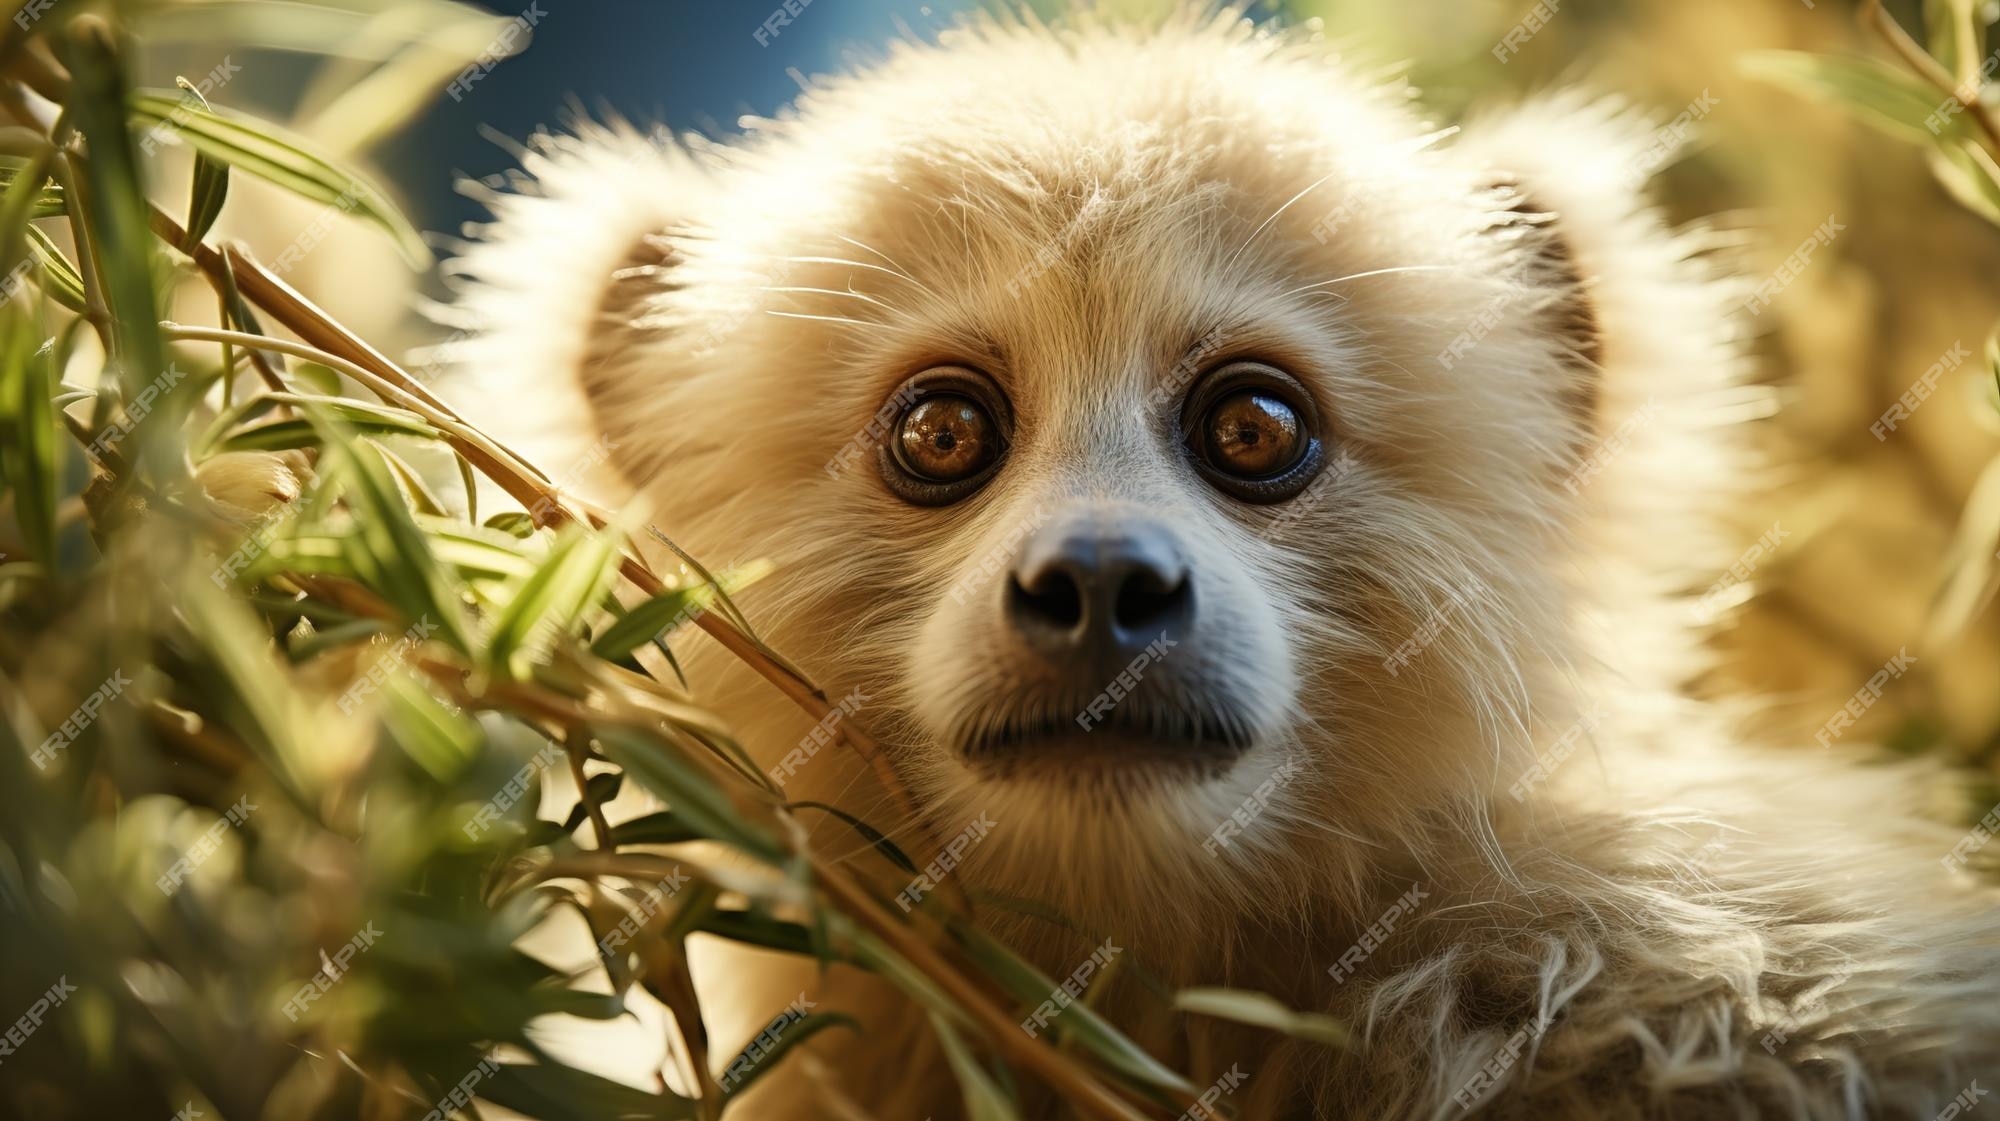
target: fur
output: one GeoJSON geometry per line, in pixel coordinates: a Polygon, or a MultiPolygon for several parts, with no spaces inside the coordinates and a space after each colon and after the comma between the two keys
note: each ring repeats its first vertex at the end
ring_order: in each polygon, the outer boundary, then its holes
{"type": "MultiPolygon", "coordinates": [[[[1226,1101],[1241,1118],[1933,1118],[1978,1076],[2000,1078],[2000,920],[1990,891],[1939,863],[1957,834],[1931,817],[1934,773],[1740,742],[1725,715],[1684,695],[1702,659],[1691,597],[1734,553],[1705,520],[1752,469],[1731,429],[1754,411],[1732,314],[1743,293],[1709,263],[1700,233],[1673,233],[1640,196],[1656,135],[1642,113],[1573,92],[1490,113],[1452,136],[1420,118],[1402,84],[1352,67],[1325,43],[1221,12],[1150,26],[983,18],[806,90],[787,114],[726,143],[594,125],[536,140],[461,259],[455,361],[481,378],[486,421],[545,465],[560,468],[608,437],[619,478],[576,482],[607,502],[641,494],[677,541],[712,566],[768,556],[778,572],[743,598],[763,634],[882,738],[937,838],[992,821],[955,875],[976,888],[1045,901],[1091,937],[987,907],[1004,936],[1063,976],[1106,934],[1164,982],[1257,988],[1352,1025],[1351,1048],[1282,1043],[1207,1019],[1160,1015],[1127,969],[1103,996],[1116,1019],[1199,1082],[1241,1063],[1250,1076],[1226,1101]],[[1009,644],[989,568],[1039,515],[1147,510],[1180,528],[1211,619],[1144,684],[1161,694],[1224,697],[1257,732],[1247,756],[1198,782],[1094,763],[985,774],[948,747],[960,729],[999,713],[1071,713],[1103,683],[1050,680],[1009,644]],[[1337,461],[1325,486],[1277,507],[1236,504],[1185,468],[1164,429],[1190,352],[1264,355],[1299,376],[1330,418],[1337,461]],[[1004,385],[1019,420],[1014,449],[992,484],[948,508],[910,506],[885,489],[869,456],[838,465],[904,376],[940,361],[976,362],[1004,385]],[[1415,885],[1422,894],[1380,938],[1363,934],[1415,885]],[[1218,843],[1215,828],[1240,810],[1243,832],[1218,843]]],[[[879,1118],[958,1117],[962,1108],[923,1016],[875,978],[716,949],[704,977],[720,1043],[749,1036],[800,993],[865,1019],[865,1034],[819,1036],[808,1063],[764,1079],[745,1108],[760,1118],[819,1117],[844,1100],[879,1118]]],[[[770,766],[806,740],[807,720],[698,638],[684,643],[691,680],[770,766]]],[[[830,747],[785,778],[789,798],[830,800],[920,845],[860,763],[830,747]]],[[[1059,1111],[1025,1085],[1031,1116],[1059,1111]]]]}

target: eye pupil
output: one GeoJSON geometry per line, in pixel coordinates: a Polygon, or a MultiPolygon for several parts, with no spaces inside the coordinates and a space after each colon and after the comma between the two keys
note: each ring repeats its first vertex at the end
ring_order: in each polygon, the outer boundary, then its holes
{"type": "Polygon", "coordinates": [[[1204,426],[1207,434],[1203,452],[1211,466],[1238,478],[1255,479],[1280,474],[1297,462],[1307,442],[1297,409],[1270,393],[1252,389],[1233,392],[1211,406],[1204,426]]]}
{"type": "Polygon", "coordinates": [[[901,466],[916,478],[933,483],[950,483],[972,478],[987,468],[1000,452],[1000,437],[988,412],[971,398],[946,392],[920,400],[903,414],[893,446],[901,466]]]}

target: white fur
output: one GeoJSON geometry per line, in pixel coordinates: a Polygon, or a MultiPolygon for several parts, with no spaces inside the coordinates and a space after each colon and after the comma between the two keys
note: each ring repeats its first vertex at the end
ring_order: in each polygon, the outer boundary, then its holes
{"type": "MultiPolygon", "coordinates": [[[[620,127],[536,140],[518,192],[493,197],[498,222],[464,257],[463,364],[485,377],[488,420],[556,468],[602,432],[668,532],[713,566],[768,555],[779,573],[745,597],[749,616],[833,696],[867,695],[857,717],[884,741],[939,837],[984,814],[996,823],[958,873],[968,884],[1050,902],[1087,934],[987,909],[1004,934],[1060,976],[1107,933],[1171,984],[1241,984],[1350,1021],[1360,1042],[1339,1052],[1164,1014],[1128,979],[1106,997],[1121,1023],[1200,1082],[1241,1060],[1252,1079],[1229,1099],[1241,1117],[1455,1117],[1460,1090],[1513,1038],[1522,1052],[1471,1104],[1478,1116],[1511,1118],[1932,1117],[1976,1075],[2000,1079],[2000,925],[1991,896],[1940,867],[1954,832],[1923,819],[1934,775],[1737,743],[1726,718],[1679,693],[1701,662],[1687,594],[1727,560],[1705,518],[1751,468],[1727,433],[1756,403],[1740,386],[1732,285],[1704,264],[1699,235],[1671,233],[1639,198],[1636,168],[1653,135],[1641,115],[1572,93],[1495,113],[1442,141],[1390,82],[1348,72],[1323,44],[1220,15],[1150,29],[980,21],[804,93],[794,111],[729,144],[679,144],[620,127]],[[1159,514],[1182,531],[1211,631],[1158,668],[1166,686],[1228,695],[1257,723],[1258,745],[1229,772],[1197,784],[1092,767],[993,778],[949,750],[952,728],[993,706],[1056,710],[1100,683],[1050,680],[1009,638],[981,562],[1044,505],[1159,514]],[[1315,392],[1351,465],[1300,511],[1237,505],[1180,464],[1153,399],[1177,359],[1215,322],[1233,324],[1227,345],[1278,360],[1315,392]],[[979,362],[1007,388],[1021,428],[995,481],[951,508],[913,508],[883,489],[870,459],[824,471],[905,375],[939,361],[979,362]],[[1429,896],[1342,981],[1326,970],[1413,883],[1429,896]],[[1201,842],[1275,774],[1270,806],[1213,856],[1201,842]],[[1509,791],[1554,744],[1583,745],[1522,801],[1509,791]],[[1435,616],[1443,629],[1392,676],[1383,661],[1435,616]],[[1447,368],[1438,357],[1480,319],[1491,328],[1447,368]],[[1595,331],[1569,331],[1561,313],[1581,298],[1595,331]],[[1564,485],[1580,461],[1603,465],[1576,494],[1564,485]]],[[[869,1022],[860,1040],[821,1036],[816,1070],[875,1117],[955,1116],[959,1107],[922,1017],[874,978],[716,954],[720,1039],[746,1037],[802,989],[869,1022]]],[[[770,763],[796,747],[808,724],[725,655],[689,643],[693,682],[770,763]]],[[[828,748],[786,782],[790,797],[832,800],[917,843],[861,765],[828,748]]],[[[759,1086],[757,1116],[820,1116],[824,1090],[798,1066],[759,1086]]]]}

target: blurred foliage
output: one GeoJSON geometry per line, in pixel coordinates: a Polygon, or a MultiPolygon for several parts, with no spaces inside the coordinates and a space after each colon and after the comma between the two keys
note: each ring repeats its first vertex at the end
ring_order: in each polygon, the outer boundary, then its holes
{"type": "MultiPolygon", "coordinates": [[[[609,521],[472,426],[412,374],[301,296],[283,277],[304,255],[375,229],[417,265],[429,254],[390,196],[339,152],[387,131],[465,65],[486,65],[518,40],[504,20],[446,0],[8,1],[0,30],[0,747],[0,1115],[51,1121],[103,1117],[262,1119],[514,1116],[557,1119],[716,1118],[805,1039],[857,1025],[838,1008],[784,1013],[776,1040],[712,1041],[687,958],[688,938],[709,937],[878,972],[930,1012],[978,1117],[1012,1117],[1016,1070],[1049,1084],[1092,1118],[1134,1118],[1186,1108],[1195,1090],[1078,1000],[1033,1038],[1017,1022],[1057,986],[975,925],[969,903],[949,881],[912,910],[887,905],[917,862],[862,821],[860,853],[818,852],[780,793],[681,684],[666,638],[697,627],[759,670],[779,693],[824,718],[828,702],[753,633],[729,595],[769,566],[658,576],[626,540],[643,520],[609,521]],[[306,136],[231,108],[226,66],[163,91],[132,88],[139,44],[195,35],[297,52],[336,42],[366,63],[306,136]],[[546,1043],[558,1025],[625,1019],[657,1025],[667,1060],[631,1085],[568,1065],[546,1043]],[[211,236],[249,185],[306,199],[311,216],[265,266],[249,248],[211,236]],[[566,922],[596,948],[574,968],[532,951],[539,935],[566,922]],[[508,495],[510,508],[476,520],[480,487],[508,495]],[[643,813],[612,811],[628,783],[647,795],[643,813]],[[440,461],[465,498],[447,503],[433,487],[440,461]]],[[[1258,993],[1205,992],[1198,1012],[1293,1030],[1258,993]]],[[[842,721],[845,746],[880,763],[866,732],[842,721]]],[[[1335,1027],[1304,1017],[1301,1029],[1332,1040],[1335,1027]]],[[[407,292],[405,275],[366,279],[407,292]]]]}
{"type": "MultiPolygon", "coordinates": [[[[644,521],[613,523],[487,438],[409,372],[293,291],[312,276],[366,277],[324,293],[397,302],[414,284],[389,255],[426,256],[390,192],[350,166],[472,60],[496,54],[507,20],[444,0],[0,0],[0,457],[0,1036],[0,1115],[39,1118],[212,1116],[224,1119],[467,1116],[711,1118],[812,1033],[855,1030],[839,1008],[809,1011],[729,1088],[713,1076],[736,1059],[706,1031],[684,948],[698,934],[876,970],[930,1010],[975,1116],[1011,1117],[1016,1072],[1052,1084],[1089,1117],[1172,1115],[1193,1091],[1078,1000],[1037,1040],[1014,1026],[1055,984],[984,934],[952,891],[903,914],[883,902],[925,857],[878,840],[850,861],[824,855],[721,725],[682,689],[664,637],[700,628],[813,713],[827,703],[752,631],[727,595],[764,568],[657,575],[625,541],[644,521]],[[244,115],[216,73],[161,90],[132,89],[145,52],[192,41],[291,52],[339,49],[289,128],[244,115]],[[585,1073],[550,1053],[552,1024],[635,1019],[664,1033],[671,1062],[643,1086],[585,1073]],[[273,267],[217,236],[283,192],[300,200],[264,226],[273,267]],[[589,931],[596,958],[571,969],[529,949],[559,921],[589,931]],[[611,805],[628,784],[648,795],[646,812],[618,817],[611,805]],[[479,520],[469,498],[483,490],[511,501],[479,520]],[[439,467],[468,497],[439,494],[439,467]]],[[[1784,530],[1735,597],[1712,692],[1777,699],[1757,711],[1763,733],[1802,744],[1872,670],[1904,646],[1920,661],[1865,719],[1875,738],[1989,768],[2000,766],[1999,640],[1990,605],[2000,506],[1992,382],[1982,343],[1999,302],[1986,84],[1948,129],[1923,123],[1944,97],[1853,8],[1719,1],[1553,9],[1510,56],[1493,52],[1532,7],[1509,3],[1373,5],[1294,0],[1369,61],[1406,59],[1442,114],[1564,80],[1593,80],[1666,118],[1710,96],[1692,152],[1661,174],[1662,197],[1679,219],[1721,214],[1748,276],[1767,275],[1830,214],[1849,228],[1759,320],[1758,351],[1786,406],[1756,428],[1774,462],[1735,513],[1745,543],[1784,530]],[[1870,429],[1958,341],[1973,356],[1940,375],[1932,401],[1881,440],[1870,429]]],[[[1954,1],[1892,12],[1957,84],[1982,73],[1991,5],[1954,1]]],[[[1249,993],[1180,993],[1177,1006],[1336,1045],[1342,1028],[1249,993]]],[[[841,721],[847,748],[874,758],[864,731],[841,721]]]]}
{"type": "MultiPolygon", "coordinates": [[[[1706,227],[1726,246],[1728,266],[1745,278],[1768,278],[1830,216],[1846,227],[1757,317],[1744,317],[1763,383],[1776,395],[1775,414],[1750,426],[1767,466],[1743,482],[1742,503],[1727,514],[1743,547],[1747,579],[1717,571],[1717,667],[1703,691],[1742,702],[1753,734],[1813,751],[1822,726],[1878,668],[1903,649],[1918,660],[1841,739],[1931,754],[2000,781],[2000,635],[1986,578],[1996,546],[2000,483],[1980,483],[2000,449],[1992,375],[1982,349],[2000,302],[2000,235],[1991,222],[1993,139],[1960,113],[1935,135],[1924,122],[1968,79],[1982,106],[1998,98],[1988,29],[2000,14],[1993,0],[1905,0],[1880,11],[1856,0],[1743,4],[1732,0],[1571,5],[1497,0],[1369,6],[1337,0],[1289,0],[1295,17],[1323,19],[1328,37],[1367,64],[1401,65],[1443,117],[1576,82],[1621,98],[1686,139],[1679,156],[1656,174],[1652,193],[1676,221],[1706,227]],[[1920,73],[1884,36],[1884,18],[1906,29],[1950,79],[1920,73]],[[1875,428],[1905,394],[1927,380],[1935,389],[1878,437],[1875,428]],[[1494,51],[1516,27],[1529,32],[1513,52],[1494,51]],[[1684,112],[1697,119],[1685,131],[1670,124],[1684,112]]],[[[1990,790],[1977,792],[1973,817],[1991,805],[1990,790]]]]}

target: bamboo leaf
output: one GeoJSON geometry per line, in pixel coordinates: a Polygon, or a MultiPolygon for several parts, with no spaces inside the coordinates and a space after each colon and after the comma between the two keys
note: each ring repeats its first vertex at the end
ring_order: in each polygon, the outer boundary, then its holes
{"type": "Polygon", "coordinates": [[[1186,1012],[1267,1028],[1295,1038],[1336,1046],[1345,1046],[1349,1038],[1348,1030],[1335,1018],[1323,1014],[1294,1011],[1267,993],[1220,987],[1203,987],[1182,990],[1175,998],[1175,1007],[1186,1012]]]}
{"type": "Polygon", "coordinates": [[[431,254],[416,229],[371,181],[315,152],[307,142],[270,123],[224,111],[199,109],[161,92],[137,92],[129,100],[132,112],[139,118],[170,129],[198,151],[284,187],[304,197],[362,215],[390,233],[413,269],[429,266],[431,254]]]}
{"type": "MultiPolygon", "coordinates": [[[[188,220],[185,229],[187,246],[191,247],[201,242],[219,215],[226,201],[228,186],[228,166],[204,154],[197,153],[193,166],[188,220]]],[[[175,80],[188,98],[198,101],[205,110],[210,109],[209,104],[193,83],[183,77],[175,80]]]]}
{"type": "MultiPolygon", "coordinates": [[[[704,583],[667,591],[632,608],[593,642],[592,651],[598,657],[615,660],[689,622],[716,600],[715,586],[704,583]]],[[[727,570],[717,577],[726,591],[732,594],[769,574],[773,567],[768,562],[758,561],[727,570]]]]}
{"type": "Polygon", "coordinates": [[[486,656],[488,666],[517,678],[530,677],[534,663],[554,635],[567,630],[585,611],[597,602],[614,569],[619,556],[616,534],[592,531],[575,525],[564,528],[543,565],[522,586],[495,621],[486,656]]]}
{"type": "Polygon", "coordinates": [[[54,385],[46,348],[37,348],[24,312],[15,304],[0,305],[0,434],[0,478],[13,497],[16,518],[30,554],[47,565],[54,564],[59,471],[58,435],[52,398],[54,385]]]}
{"type": "Polygon", "coordinates": [[[1819,55],[1806,52],[1765,50],[1746,53],[1738,62],[1745,74],[1844,108],[1860,120],[1901,139],[1932,143],[1942,137],[1969,138],[1967,115],[1938,112],[1947,98],[1915,77],[1876,59],[1856,56],[1819,55]]]}

